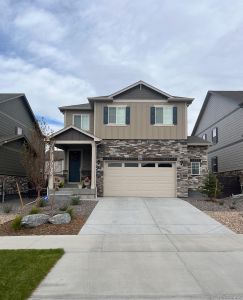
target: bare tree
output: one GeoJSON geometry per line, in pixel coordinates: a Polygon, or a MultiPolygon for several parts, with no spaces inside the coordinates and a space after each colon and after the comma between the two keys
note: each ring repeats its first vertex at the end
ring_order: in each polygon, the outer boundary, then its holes
{"type": "Polygon", "coordinates": [[[41,191],[45,188],[46,184],[46,180],[47,176],[50,172],[51,165],[45,166],[45,150],[49,147],[51,131],[50,128],[44,120],[45,119],[41,119],[32,131],[28,143],[27,142],[24,144],[22,158],[22,163],[25,169],[29,182],[33,184],[37,192],[37,201],[39,200],[41,195],[41,191]]]}

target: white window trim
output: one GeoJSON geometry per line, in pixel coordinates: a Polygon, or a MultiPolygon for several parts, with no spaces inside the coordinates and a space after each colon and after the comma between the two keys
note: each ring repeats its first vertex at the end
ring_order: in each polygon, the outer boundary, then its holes
{"type": "Polygon", "coordinates": [[[88,124],[88,129],[84,129],[80,126],[80,129],[83,130],[89,131],[90,129],[90,114],[86,113],[82,113],[84,114],[73,114],[73,121],[72,119],[73,123],[72,121],[73,126],[75,126],[74,123],[74,117],[76,116],[80,116],[81,118],[81,124],[80,125],[82,125],[82,116],[88,116],[89,121],[88,124]]]}
{"type": "Polygon", "coordinates": [[[125,124],[109,123],[109,108],[125,108],[128,106],[126,105],[110,105],[106,106],[108,107],[108,124],[105,125],[108,126],[116,126],[114,127],[118,126],[122,126],[120,127],[124,126],[128,126],[128,124],[126,124],[126,110],[125,113],[125,124]]]}
{"type": "Polygon", "coordinates": [[[201,174],[201,162],[191,162],[191,175],[194,176],[200,176],[201,174]],[[192,164],[195,163],[199,164],[199,174],[193,174],[192,171],[192,164]]]}
{"type": "Polygon", "coordinates": [[[173,107],[175,106],[171,105],[154,105],[155,109],[155,124],[152,125],[155,126],[168,127],[172,127],[176,125],[174,124],[173,123],[173,107]],[[170,107],[172,108],[172,124],[166,124],[160,123],[156,123],[156,108],[167,108],[170,107]]]}

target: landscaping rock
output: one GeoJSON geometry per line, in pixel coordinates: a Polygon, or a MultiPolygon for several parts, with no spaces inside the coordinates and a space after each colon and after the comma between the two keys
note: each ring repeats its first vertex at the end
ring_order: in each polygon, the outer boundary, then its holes
{"type": "Polygon", "coordinates": [[[27,215],[22,218],[21,225],[25,227],[31,228],[36,227],[40,225],[44,224],[48,222],[49,216],[45,214],[34,214],[30,215],[27,215]]]}
{"type": "Polygon", "coordinates": [[[67,224],[71,222],[71,217],[69,213],[65,213],[61,214],[58,214],[50,218],[49,217],[49,222],[53,224],[67,224]]]}

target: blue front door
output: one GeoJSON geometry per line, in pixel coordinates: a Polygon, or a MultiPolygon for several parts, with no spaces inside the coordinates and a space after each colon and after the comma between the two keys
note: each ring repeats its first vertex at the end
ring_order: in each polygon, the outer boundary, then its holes
{"type": "Polygon", "coordinates": [[[69,154],[69,182],[80,182],[80,170],[81,156],[81,152],[79,151],[70,151],[69,154]]]}

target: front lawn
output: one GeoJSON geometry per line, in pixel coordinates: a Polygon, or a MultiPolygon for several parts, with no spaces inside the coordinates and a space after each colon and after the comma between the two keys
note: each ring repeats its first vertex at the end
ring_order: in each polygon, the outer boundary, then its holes
{"type": "Polygon", "coordinates": [[[55,264],[62,256],[65,250],[62,249],[51,249],[47,250],[0,250],[0,299],[9,300],[13,300],[14,299],[18,300],[27,299],[55,264]]]}

